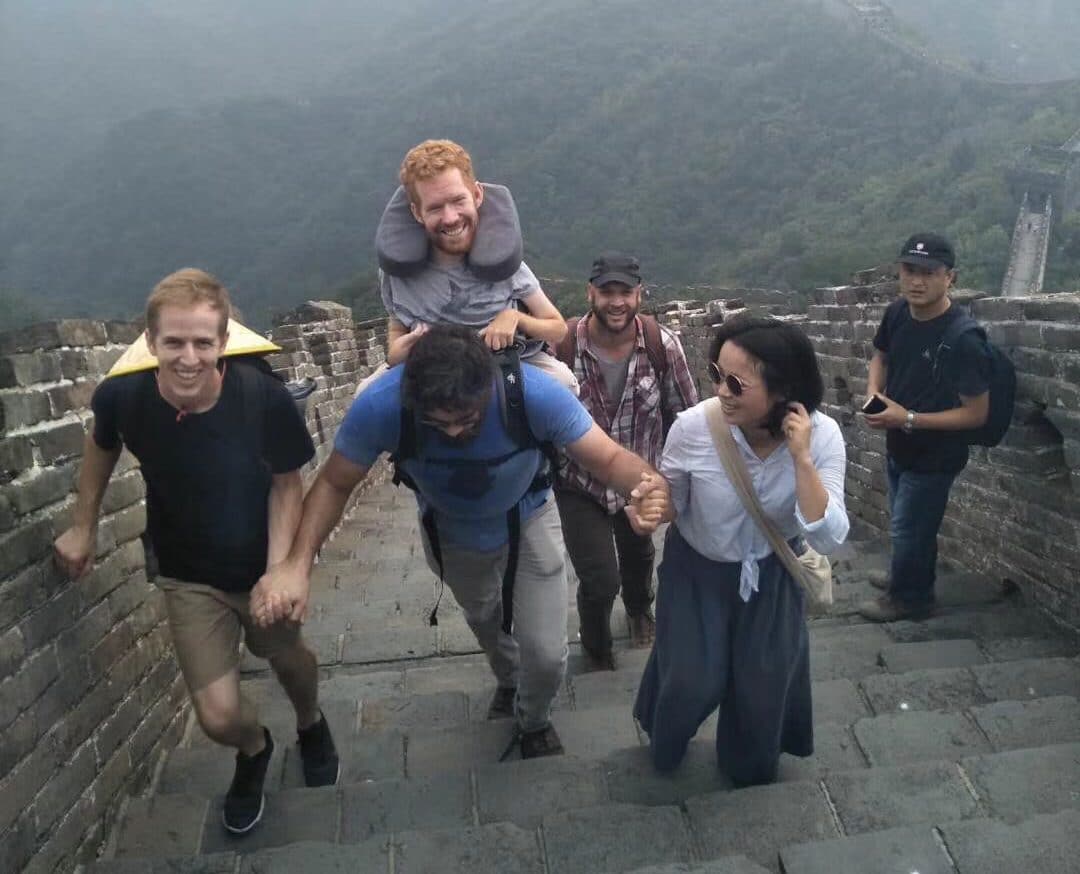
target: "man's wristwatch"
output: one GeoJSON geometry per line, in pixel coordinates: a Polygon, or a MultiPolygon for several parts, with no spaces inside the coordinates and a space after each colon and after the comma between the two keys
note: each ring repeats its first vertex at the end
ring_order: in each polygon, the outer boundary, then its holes
{"type": "Polygon", "coordinates": [[[910,434],[913,430],[916,417],[916,413],[914,411],[908,410],[906,414],[906,419],[902,426],[902,430],[906,433],[910,434]]]}

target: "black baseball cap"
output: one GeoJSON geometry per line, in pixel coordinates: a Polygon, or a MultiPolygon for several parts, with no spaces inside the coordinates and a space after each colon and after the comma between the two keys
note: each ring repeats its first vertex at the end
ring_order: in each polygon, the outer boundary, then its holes
{"type": "Polygon", "coordinates": [[[942,236],[930,233],[912,235],[904,244],[899,255],[898,262],[915,266],[920,266],[932,270],[942,267],[951,270],[955,265],[955,253],[951,244],[942,236]]]}
{"type": "Polygon", "coordinates": [[[636,257],[615,252],[609,252],[601,255],[593,261],[589,282],[598,288],[612,282],[619,282],[632,288],[642,284],[640,264],[636,257]]]}

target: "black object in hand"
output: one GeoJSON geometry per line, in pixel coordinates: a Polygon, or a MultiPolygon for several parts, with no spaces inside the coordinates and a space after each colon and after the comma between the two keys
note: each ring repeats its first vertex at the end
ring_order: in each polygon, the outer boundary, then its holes
{"type": "Polygon", "coordinates": [[[880,395],[874,394],[865,402],[861,409],[864,414],[876,414],[884,411],[888,407],[880,395]]]}

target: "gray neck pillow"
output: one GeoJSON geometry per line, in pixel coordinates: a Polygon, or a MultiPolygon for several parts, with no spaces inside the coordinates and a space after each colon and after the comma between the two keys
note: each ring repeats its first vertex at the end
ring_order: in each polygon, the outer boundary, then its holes
{"type": "MultiPolygon", "coordinates": [[[[509,189],[502,185],[483,183],[484,197],[478,211],[479,216],[473,244],[467,258],[469,270],[484,281],[500,281],[511,277],[521,265],[523,258],[523,242],[517,210],[509,189]]],[[[376,232],[375,243],[379,265],[388,274],[400,277],[415,276],[428,265],[429,243],[425,230],[412,214],[404,187],[399,186],[385,208],[376,232]]]]}

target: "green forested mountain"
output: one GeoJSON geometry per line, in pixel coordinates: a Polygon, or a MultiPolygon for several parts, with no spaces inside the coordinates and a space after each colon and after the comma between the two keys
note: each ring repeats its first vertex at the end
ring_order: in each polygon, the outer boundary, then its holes
{"type": "MultiPolygon", "coordinates": [[[[521,211],[529,261],[540,273],[581,276],[596,249],[618,247],[637,251],[653,279],[798,287],[844,281],[849,271],[889,259],[902,237],[915,228],[937,228],[957,238],[965,284],[995,287],[1001,278],[1016,205],[1005,187],[1003,168],[1030,142],[1060,143],[1080,125],[1080,85],[1004,86],[955,77],[890,48],[815,3],[786,0],[676,0],[663,6],[642,0],[554,1],[543,4],[462,0],[450,14],[432,2],[401,6],[351,60],[327,48],[333,74],[264,93],[184,100],[117,120],[47,179],[0,203],[0,284],[17,288],[51,311],[126,315],[137,308],[155,279],[180,265],[204,265],[227,281],[252,322],[308,296],[364,287],[373,267],[372,234],[406,148],[429,136],[449,136],[470,147],[482,178],[511,185],[521,211]]],[[[1080,256],[1063,222],[1047,281],[1076,287],[1080,256]]]]}

